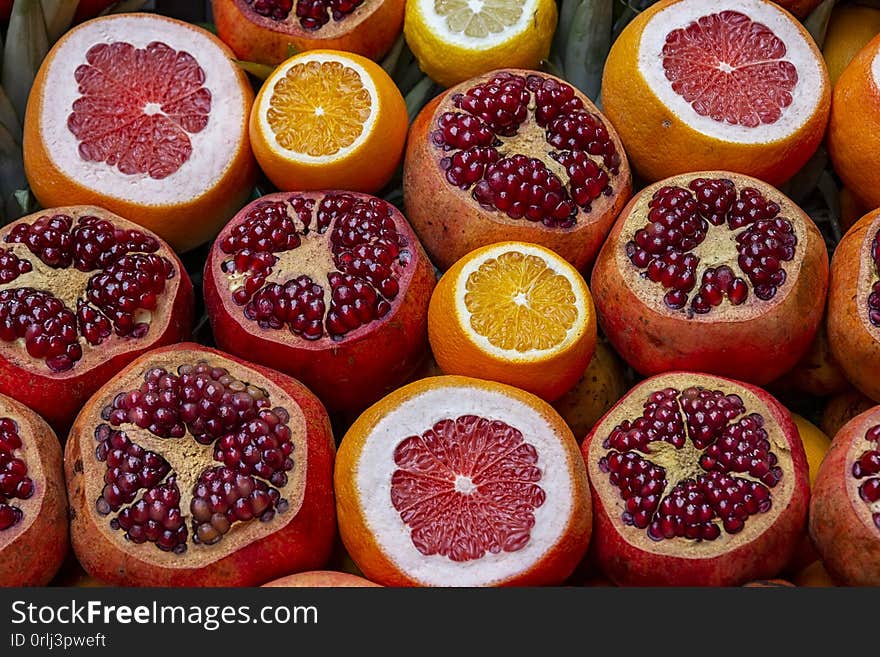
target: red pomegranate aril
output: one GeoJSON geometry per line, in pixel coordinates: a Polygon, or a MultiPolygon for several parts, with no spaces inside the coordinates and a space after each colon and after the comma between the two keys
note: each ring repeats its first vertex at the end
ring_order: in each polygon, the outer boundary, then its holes
{"type": "Polygon", "coordinates": [[[435,278],[414,234],[399,213],[387,202],[365,195],[340,191],[303,194],[280,194],[265,197],[245,208],[219,237],[206,266],[206,296],[217,343],[234,352],[264,355],[265,362],[303,379],[329,406],[339,409],[360,409],[408,376],[425,345],[425,315],[429,291],[435,278]],[[374,332],[396,338],[375,338],[385,351],[373,351],[370,346],[374,332]],[[258,258],[263,252],[272,254],[272,265],[265,265],[258,258]],[[400,321],[395,319],[401,312],[408,318],[400,321]],[[355,351],[361,367],[352,361],[355,351]]]}
{"type": "MultiPolygon", "coordinates": [[[[277,21],[281,21],[287,18],[293,8],[293,0],[247,0],[254,12],[260,15],[277,21]]],[[[297,12],[299,12],[299,5],[303,5],[307,7],[309,3],[305,3],[301,0],[299,0],[298,5],[297,12]]]]}
{"type": "Polygon", "coordinates": [[[806,515],[807,495],[806,458],[795,427],[785,409],[764,391],[742,383],[708,375],[677,372],[651,378],[636,386],[599,422],[581,446],[590,474],[594,503],[599,509],[595,538],[597,563],[616,583],[644,585],[723,585],[748,580],[753,570],[771,576],[780,570],[797,545],[806,515]]]}

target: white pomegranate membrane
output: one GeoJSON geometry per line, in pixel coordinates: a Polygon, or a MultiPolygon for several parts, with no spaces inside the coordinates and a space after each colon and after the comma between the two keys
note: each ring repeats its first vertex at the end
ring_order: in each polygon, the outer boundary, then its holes
{"type": "Polygon", "coordinates": [[[856,481],[860,498],[867,505],[873,521],[879,532],[880,530],[880,424],[867,430],[864,439],[871,446],[861,453],[852,465],[852,476],[856,481]]]}
{"type": "Polygon", "coordinates": [[[787,482],[783,467],[790,462],[787,445],[776,436],[764,409],[756,398],[697,384],[681,389],[670,387],[645,391],[635,399],[644,399],[641,415],[631,406],[625,420],[620,413],[595,436],[591,457],[597,459],[598,470],[611,487],[605,495],[609,514],[618,518],[630,531],[644,533],[662,551],[662,544],[678,539],[707,544],[723,539],[733,539],[748,526],[767,524],[764,518],[775,503],[785,504],[777,497],[789,495],[791,482],[787,482]]]}
{"type": "Polygon", "coordinates": [[[275,516],[295,514],[301,502],[301,488],[306,458],[302,415],[298,409],[281,408],[268,390],[232,375],[227,369],[203,361],[180,365],[175,372],[159,366],[146,369],[136,389],[120,391],[101,411],[101,421],[95,424],[93,449],[99,467],[104,466],[103,485],[94,507],[113,531],[138,544],[153,544],[152,549],[176,555],[224,542],[240,526],[262,523],[264,532],[274,531],[275,516]]]}
{"type": "Polygon", "coordinates": [[[444,386],[410,398],[382,418],[367,436],[357,471],[353,474],[367,523],[382,550],[407,576],[425,585],[480,586],[510,578],[526,570],[562,537],[574,505],[574,486],[568,474],[568,455],[547,421],[528,406],[499,392],[456,386],[444,386]]]}
{"type": "Polygon", "coordinates": [[[378,198],[366,199],[343,193],[330,193],[317,200],[293,194],[285,201],[273,200],[258,203],[219,245],[226,258],[219,264],[233,300],[240,307],[244,318],[268,330],[288,330],[298,337],[311,341],[327,337],[337,340],[387,315],[400,291],[400,281],[411,264],[412,253],[407,238],[396,230],[394,207],[378,198]]]}
{"type": "Polygon", "coordinates": [[[295,0],[245,0],[252,11],[261,16],[280,22],[292,20],[291,16],[292,12],[299,24],[304,30],[318,32],[326,25],[332,21],[339,22],[343,21],[359,7],[378,0],[295,0]]]}
{"type": "Polygon", "coordinates": [[[640,72],[665,106],[685,123],[701,133],[733,143],[763,143],[781,140],[796,131],[817,107],[821,94],[820,85],[825,76],[817,57],[791,17],[773,4],[759,0],[682,0],[663,9],[653,16],[644,28],[639,46],[638,64],[640,72]]]}
{"type": "Polygon", "coordinates": [[[121,228],[107,220],[87,213],[74,217],[67,214],[47,212],[31,222],[20,221],[7,233],[0,248],[0,346],[9,359],[29,361],[29,367],[50,372],[62,372],[74,369],[86,349],[96,349],[115,341],[143,338],[149,333],[154,312],[160,306],[170,280],[179,275],[175,264],[158,253],[161,245],[157,239],[138,230],[121,228]]]}
{"type": "Polygon", "coordinates": [[[455,110],[444,112],[437,120],[430,138],[439,155],[439,163],[449,184],[470,192],[471,197],[486,210],[500,212],[513,219],[540,223],[550,228],[570,228],[591,211],[591,203],[601,196],[611,196],[619,174],[621,156],[601,117],[586,108],[571,86],[537,73],[526,76],[499,71],[492,79],[452,96],[455,110]]]}
{"type": "Polygon", "coordinates": [[[25,500],[31,498],[35,490],[35,483],[28,475],[28,467],[23,452],[23,446],[18,425],[14,420],[8,417],[1,417],[0,422],[0,532],[8,530],[22,521],[24,514],[21,508],[16,504],[16,500],[25,500]]]}
{"type": "Polygon", "coordinates": [[[742,305],[753,295],[758,303],[772,301],[788,279],[786,268],[796,259],[798,239],[792,221],[780,214],[781,207],[753,187],[738,187],[732,180],[721,178],[694,178],[686,186],[668,185],[658,188],[647,205],[645,221],[624,244],[625,254],[631,265],[640,271],[640,275],[663,290],[663,304],[670,310],[684,310],[688,317],[708,314],[725,303],[732,307],[742,305]]]}
{"type": "Polygon", "coordinates": [[[122,16],[87,24],[69,33],[60,44],[47,73],[45,89],[53,96],[45,101],[40,119],[43,139],[53,147],[49,151],[57,168],[84,186],[111,197],[151,205],[180,203],[192,198],[194,180],[202,190],[215,185],[231,163],[244,131],[246,105],[233,64],[218,46],[196,28],[141,14],[134,18],[122,16]]]}

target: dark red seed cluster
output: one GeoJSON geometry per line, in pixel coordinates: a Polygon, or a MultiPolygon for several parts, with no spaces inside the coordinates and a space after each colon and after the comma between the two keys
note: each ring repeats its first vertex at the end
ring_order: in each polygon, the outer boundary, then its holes
{"type": "Polygon", "coordinates": [[[699,179],[692,180],[688,187],[666,186],[657,190],[649,203],[647,222],[625,246],[626,253],[633,265],[644,271],[644,276],[666,289],[664,301],[673,310],[684,309],[693,291],[689,313],[706,314],[726,300],[733,306],[742,305],[747,299],[752,286],[756,298],[767,301],[773,298],[787,278],[783,263],[794,259],[797,241],[791,221],[779,216],[780,207],[762,196],[755,188],[742,188],[737,196],[735,185],[730,179],[699,179]],[[730,231],[738,252],[737,271],[729,264],[707,267],[699,274],[700,258],[694,251],[705,239],[710,228],[723,226],[730,231]]]}
{"type": "MultiPolygon", "coordinates": [[[[860,497],[869,505],[874,505],[880,502],[880,425],[871,428],[866,432],[865,439],[873,444],[873,449],[865,450],[852,466],[852,476],[858,480],[862,480],[859,486],[860,497]]],[[[880,529],[880,510],[876,509],[872,516],[873,520],[878,529],[880,529]]]]}
{"type": "Polygon", "coordinates": [[[485,208],[501,211],[511,218],[540,222],[549,227],[568,228],[576,224],[578,209],[589,213],[593,201],[601,195],[611,195],[611,176],[618,174],[622,158],[601,118],[587,111],[571,86],[537,74],[524,76],[504,72],[453,97],[453,103],[460,112],[445,112],[439,118],[431,136],[432,144],[446,152],[439,161],[449,183],[465,190],[471,190],[472,197],[485,208]],[[530,158],[516,152],[516,137],[521,127],[532,120],[545,132],[548,160],[530,158]],[[562,165],[569,179],[564,181],[547,166],[553,160],[562,165]]]}
{"type": "Polygon", "coordinates": [[[614,428],[602,445],[608,452],[598,460],[600,469],[609,475],[609,482],[618,489],[626,507],[621,519],[626,524],[645,530],[650,539],[659,540],[681,537],[696,540],[715,540],[724,532],[731,534],[741,531],[749,517],[769,510],[772,502],[770,491],[782,479],[782,471],[771,448],[762,416],[755,413],[744,415],[746,409],[740,396],[700,387],[693,387],[680,391],[669,388],[652,393],[645,404],[642,416],[632,421],[626,420],[614,428]],[[688,443],[699,453],[693,466],[695,474],[670,483],[666,469],[652,461],[652,444],[659,441],[669,443],[676,449],[683,449],[688,443]]]}
{"type": "Polygon", "coordinates": [[[308,340],[317,340],[327,335],[338,340],[359,327],[386,316],[400,291],[399,278],[410,261],[407,239],[397,231],[393,206],[377,198],[362,198],[347,194],[328,194],[317,205],[310,199],[293,196],[285,202],[264,202],[256,205],[221,243],[220,248],[230,256],[221,265],[222,272],[230,279],[233,301],[243,307],[244,316],[266,330],[288,328],[294,334],[308,340]],[[327,281],[317,281],[296,271],[296,265],[289,271],[275,272],[280,253],[298,249],[305,239],[324,240],[328,255],[327,281]],[[273,273],[279,282],[267,282],[273,273]]]}
{"type": "Polygon", "coordinates": [[[277,21],[281,21],[287,18],[293,8],[293,0],[247,0],[254,12],[260,15],[277,21]]]}
{"type": "MultiPolygon", "coordinates": [[[[72,267],[83,272],[96,272],[89,280],[75,310],[69,308],[50,292],[29,287],[9,288],[0,292],[0,339],[7,341],[24,338],[27,351],[34,358],[43,359],[51,370],[56,372],[70,370],[82,356],[81,335],[92,347],[101,344],[114,332],[121,337],[142,338],[149,329],[149,322],[134,319],[138,310],[154,311],[167,281],[176,275],[175,267],[167,258],[154,254],[160,247],[158,240],[138,230],[121,228],[104,219],[93,216],[80,217],[75,223],[68,215],[41,216],[33,222],[16,224],[5,239],[6,243],[23,243],[32,254],[48,266],[59,269],[72,267]]],[[[5,284],[33,270],[32,263],[7,250],[0,253],[0,283],[5,284]]]]}
{"type": "MultiPolygon", "coordinates": [[[[330,18],[337,22],[342,20],[363,4],[364,0],[297,0],[296,13],[302,27],[308,30],[318,30],[329,22],[330,18]]],[[[289,7],[290,1],[285,0],[284,5],[289,7]]]]}
{"type": "Polygon", "coordinates": [[[30,498],[35,490],[34,482],[28,475],[27,465],[20,453],[22,444],[17,423],[9,417],[0,418],[0,531],[8,529],[20,522],[23,517],[23,511],[12,502],[16,499],[23,500],[30,498]]]}
{"type": "Polygon", "coordinates": [[[207,458],[222,464],[204,469],[193,483],[191,508],[193,541],[209,544],[218,542],[236,521],[244,522],[258,517],[265,521],[288,507],[277,488],[285,487],[294,464],[294,446],[287,409],[272,407],[266,392],[231,375],[226,369],[202,363],[180,366],[176,374],[157,367],[146,372],[143,383],[135,390],[119,393],[102,412],[103,423],[95,430],[96,458],[107,465],[102,493],[96,502],[97,511],[103,515],[119,512],[111,521],[112,528],[124,530],[128,538],[136,543],[154,542],[160,549],[181,552],[186,549],[187,531],[180,505],[181,472],[176,472],[161,454],[142,448],[124,427],[131,424],[164,439],[186,439],[187,431],[196,442],[213,448],[205,452],[207,458]]]}
{"type": "MultiPolygon", "coordinates": [[[[869,319],[874,326],[880,327],[880,280],[876,280],[872,286],[872,290],[868,297],[868,309],[869,319]]],[[[873,239],[871,253],[873,262],[875,267],[874,272],[876,277],[880,278],[880,230],[873,239]]]]}

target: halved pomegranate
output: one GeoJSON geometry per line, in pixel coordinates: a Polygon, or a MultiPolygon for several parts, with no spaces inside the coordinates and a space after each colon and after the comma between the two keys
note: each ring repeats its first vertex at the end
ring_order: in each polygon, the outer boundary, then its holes
{"type": "Polygon", "coordinates": [[[151,351],[132,363],[90,398],[75,422],[66,447],[65,464],[72,515],[71,534],[76,556],[89,574],[108,583],[133,586],[253,586],[290,573],[323,567],[329,558],[336,534],[332,474],[335,447],[326,411],[315,396],[299,382],[281,374],[197,345],[185,343],[151,351]]]}
{"type": "Polygon", "coordinates": [[[444,270],[468,252],[494,242],[512,240],[535,242],[555,251],[581,270],[590,266],[614,220],[632,193],[631,177],[623,147],[613,128],[586,96],[561,79],[535,71],[511,69],[488,73],[457,85],[427,104],[411,126],[404,166],[404,200],[408,216],[436,265],[444,270]]]}
{"type": "Polygon", "coordinates": [[[69,543],[68,536],[67,500],[64,484],[61,449],[58,439],[47,423],[35,413],[20,403],[0,394],[0,587],[25,586],[43,586],[49,583],[61,566],[68,552],[69,543]]]}
{"type": "Polygon", "coordinates": [[[880,209],[861,218],[846,234],[837,246],[832,260],[827,319],[828,337],[831,351],[849,381],[863,393],[876,401],[880,401],[880,209]]]}
{"type": "Polygon", "coordinates": [[[809,492],[807,462],[797,430],[788,412],[764,390],[732,380],[697,373],[675,372],[650,378],[633,388],[596,426],[582,445],[591,484],[596,521],[592,546],[599,567],[618,585],[716,586],[741,584],[751,580],[773,578],[785,567],[804,533],[809,492]]]}
{"type": "Polygon", "coordinates": [[[859,415],[843,426],[834,439],[831,447],[821,465],[813,490],[810,509],[810,534],[826,568],[835,580],[848,585],[880,586],[880,405],[859,415]]]}
{"type": "Polygon", "coordinates": [[[296,52],[317,49],[332,49],[354,52],[375,60],[381,58],[390,48],[402,30],[404,14],[404,0],[212,0],[213,15],[219,37],[230,46],[239,58],[270,65],[277,65],[296,52]]]}
{"type": "Polygon", "coordinates": [[[215,338],[220,348],[287,373],[303,381],[332,410],[359,411],[405,381],[418,366],[427,348],[426,317],[430,295],[435,283],[435,274],[416,236],[402,214],[390,204],[372,196],[349,192],[330,192],[282,193],[262,197],[244,208],[222,231],[212,248],[205,267],[205,298],[215,338]]]}
{"type": "Polygon", "coordinates": [[[602,328],[617,351],[638,371],[646,375],[679,369],[717,374],[766,385],[792,368],[809,348],[822,319],[828,282],[828,256],[821,234],[809,217],[778,190],[756,179],[728,172],[710,171],[675,176],[645,188],[623,210],[600,253],[590,281],[602,328]]]}
{"type": "Polygon", "coordinates": [[[70,206],[50,209],[27,216],[0,229],[0,392],[17,399],[43,416],[63,438],[84,401],[138,354],[154,347],[184,340],[191,334],[194,303],[192,285],[184,267],[169,246],[151,232],[101,208],[90,206],[70,206]]]}

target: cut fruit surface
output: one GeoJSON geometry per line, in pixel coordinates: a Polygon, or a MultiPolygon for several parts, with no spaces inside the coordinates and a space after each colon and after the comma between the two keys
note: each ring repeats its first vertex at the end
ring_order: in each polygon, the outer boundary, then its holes
{"type": "Polygon", "coordinates": [[[606,63],[603,82],[603,100],[606,113],[620,133],[636,171],[649,181],[700,168],[726,168],[778,184],[789,178],[813,154],[823,135],[829,111],[829,82],[822,58],[809,34],[791,16],[766,0],[711,2],[707,0],[665,0],[655,4],[630,23],[613,46],[606,63]]]}
{"type": "Polygon", "coordinates": [[[341,536],[350,555],[370,580],[389,585],[468,586],[559,583],[569,575],[586,549],[590,532],[590,507],[584,470],[578,459],[576,442],[562,419],[540,399],[509,386],[465,377],[446,376],[423,379],[396,391],[366,411],[349,430],[341,444],[335,476],[341,536]]]}
{"type": "Polygon", "coordinates": [[[554,250],[579,269],[589,268],[614,218],[631,195],[632,186],[624,149],[614,130],[589,99],[563,80],[537,71],[499,70],[464,82],[427,104],[416,118],[409,137],[403,175],[404,197],[407,212],[435,262],[443,270],[473,249],[495,242],[513,239],[537,243],[554,250]]]}
{"type": "Polygon", "coordinates": [[[646,187],[620,215],[598,257],[591,281],[603,330],[619,353],[638,371],[648,375],[678,369],[709,372],[765,385],[789,371],[809,348],[823,316],[828,279],[828,256],[821,234],[808,215],[776,189],[756,179],[728,172],[713,171],[682,174],[646,187]]]}
{"type": "Polygon", "coordinates": [[[318,49],[335,49],[359,54],[374,60],[381,58],[390,48],[402,29],[404,14],[404,0],[212,0],[212,9],[218,35],[233,49],[240,59],[274,66],[288,58],[292,53],[318,49]]]}
{"type": "Polygon", "coordinates": [[[803,530],[808,496],[807,466],[802,443],[787,411],[764,391],[735,381],[699,374],[679,372],[653,377],[633,388],[597,425],[582,446],[589,473],[597,515],[596,554],[600,566],[616,583],[643,585],[725,585],[776,575],[791,557],[803,530]]]}
{"type": "Polygon", "coordinates": [[[196,26],[145,13],[111,16],[84,23],[65,34],[45,58],[30,95],[25,124],[24,161],[31,188],[44,207],[73,203],[91,203],[119,212],[155,232],[183,251],[207,240],[244,201],[253,183],[255,170],[245,126],[253,97],[247,78],[230,60],[232,53],[214,36],[196,26]]]}
{"type": "Polygon", "coordinates": [[[503,67],[537,69],[541,60],[547,58],[557,21],[556,3],[549,0],[490,0],[475,2],[464,0],[414,0],[407,3],[404,30],[407,42],[418,59],[420,68],[439,84],[449,87],[468,79],[503,67]]]}
{"type": "Polygon", "coordinates": [[[455,264],[441,279],[432,297],[428,313],[429,341],[438,364],[445,373],[480,377],[515,385],[547,399],[558,398],[578,380],[592,357],[596,340],[596,321],[591,296],[580,274],[556,254],[536,245],[517,242],[506,242],[478,249],[455,264]]]}
{"type": "Polygon", "coordinates": [[[76,512],[72,535],[77,557],[89,573],[106,582],[129,585],[254,585],[293,570],[322,566],[331,549],[333,516],[329,477],[332,454],[327,417],[318,400],[295,380],[187,343],[147,353],[112,380],[89,401],[71,431],[65,458],[70,496],[76,512]],[[278,560],[258,558],[264,548],[278,560]],[[301,534],[306,526],[312,537],[305,541],[301,534]]]}
{"type": "Polygon", "coordinates": [[[271,194],[248,205],[227,226],[215,242],[205,267],[206,302],[216,342],[229,352],[248,357],[302,380],[332,409],[358,412],[406,380],[421,360],[427,344],[426,317],[429,297],[435,281],[433,270],[405,218],[388,202],[363,194],[330,191],[271,194]]]}
{"type": "Polygon", "coordinates": [[[390,77],[374,62],[350,53],[320,50],[294,56],[277,68],[264,84],[254,106],[250,123],[250,132],[257,159],[267,176],[282,190],[306,190],[340,187],[357,191],[374,192],[387,182],[401,158],[408,123],[405,102],[390,77]]]}

